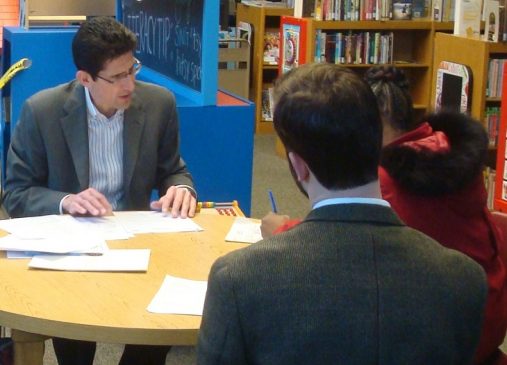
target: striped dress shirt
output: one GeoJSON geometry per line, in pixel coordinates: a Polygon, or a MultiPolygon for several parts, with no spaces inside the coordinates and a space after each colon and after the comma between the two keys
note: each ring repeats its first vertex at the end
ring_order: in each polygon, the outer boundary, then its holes
{"type": "Polygon", "coordinates": [[[118,110],[112,117],[108,118],[98,111],[92,101],[88,89],[85,89],[87,108],[89,147],[89,186],[100,192],[105,196],[112,206],[113,210],[117,210],[123,194],[123,128],[124,110],[118,110]]]}

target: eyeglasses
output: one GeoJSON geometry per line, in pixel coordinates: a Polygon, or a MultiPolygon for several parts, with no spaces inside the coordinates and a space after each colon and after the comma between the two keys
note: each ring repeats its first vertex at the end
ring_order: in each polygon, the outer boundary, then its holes
{"type": "Polygon", "coordinates": [[[109,77],[111,79],[105,78],[97,74],[96,77],[107,82],[111,84],[115,84],[120,82],[128,77],[133,75],[133,76],[137,75],[140,71],[142,67],[142,65],[140,61],[136,58],[134,58],[134,64],[130,67],[128,71],[109,77]]]}

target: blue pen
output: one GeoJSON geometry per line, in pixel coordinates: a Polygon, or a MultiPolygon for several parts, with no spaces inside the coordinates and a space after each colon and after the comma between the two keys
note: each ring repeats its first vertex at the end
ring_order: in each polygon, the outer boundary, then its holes
{"type": "Polygon", "coordinates": [[[268,190],[269,197],[271,205],[272,211],[273,213],[277,213],[277,209],[275,199],[272,190],[268,190]]]}

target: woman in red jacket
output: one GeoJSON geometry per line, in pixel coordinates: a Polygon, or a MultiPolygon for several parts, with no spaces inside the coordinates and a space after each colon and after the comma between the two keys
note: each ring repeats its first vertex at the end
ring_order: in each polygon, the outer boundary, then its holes
{"type": "Polygon", "coordinates": [[[406,78],[400,70],[386,66],[369,69],[365,77],[377,97],[384,124],[384,146],[379,173],[382,195],[406,224],[427,234],[445,246],[462,252],[481,264],[487,275],[489,287],[481,338],[475,358],[474,364],[507,364],[507,357],[497,348],[504,342],[507,326],[507,279],[506,264],[502,259],[507,246],[486,205],[487,195],[484,184],[483,171],[488,148],[488,138],[482,125],[464,114],[443,111],[426,117],[422,123],[414,125],[412,121],[412,104],[406,78]]]}
{"type": "MultiPolygon", "coordinates": [[[[477,261],[484,269],[487,275],[489,288],[481,337],[476,353],[474,364],[489,365],[507,365],[507,357],[498,347],[504,342],[507,326],[507,277],[506,264],[502,258],[505,253],[506,245],[487,208],[487,195],[484,185],[483,172],[488,146],[487,135],[482,125],[464,114],[445,112],[429,115],[422,123],[414,124],[412,102],[408,88],[408,82],[402,71],[390,66],[376,66],[367,71],[365,78],[376,95],[384,124],[384,146],[379,173],[382,195],[406,224],[427,234],[445,246],[460,251],[477,261]]],[[[286,230],[298,221],[288,221],[288,217],[268,215],[263,220],[263,235],[268,235],[277,226],[275,233],[286,230]]]]}

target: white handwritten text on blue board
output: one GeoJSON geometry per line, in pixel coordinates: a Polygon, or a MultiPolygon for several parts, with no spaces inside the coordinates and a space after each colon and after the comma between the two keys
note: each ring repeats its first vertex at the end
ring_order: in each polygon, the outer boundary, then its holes
{"type": "Polygon", "coordinates": [[[146,0],[139,2],[135,0],[124,0],[122,4],[123,18],[123,23],[136,34],[138,41],[138,46],[135,53],[145,65],[198,91],[201,89],[202,39],[202,32],[203,0],[172,0],[168,1],[146,0]]]}

